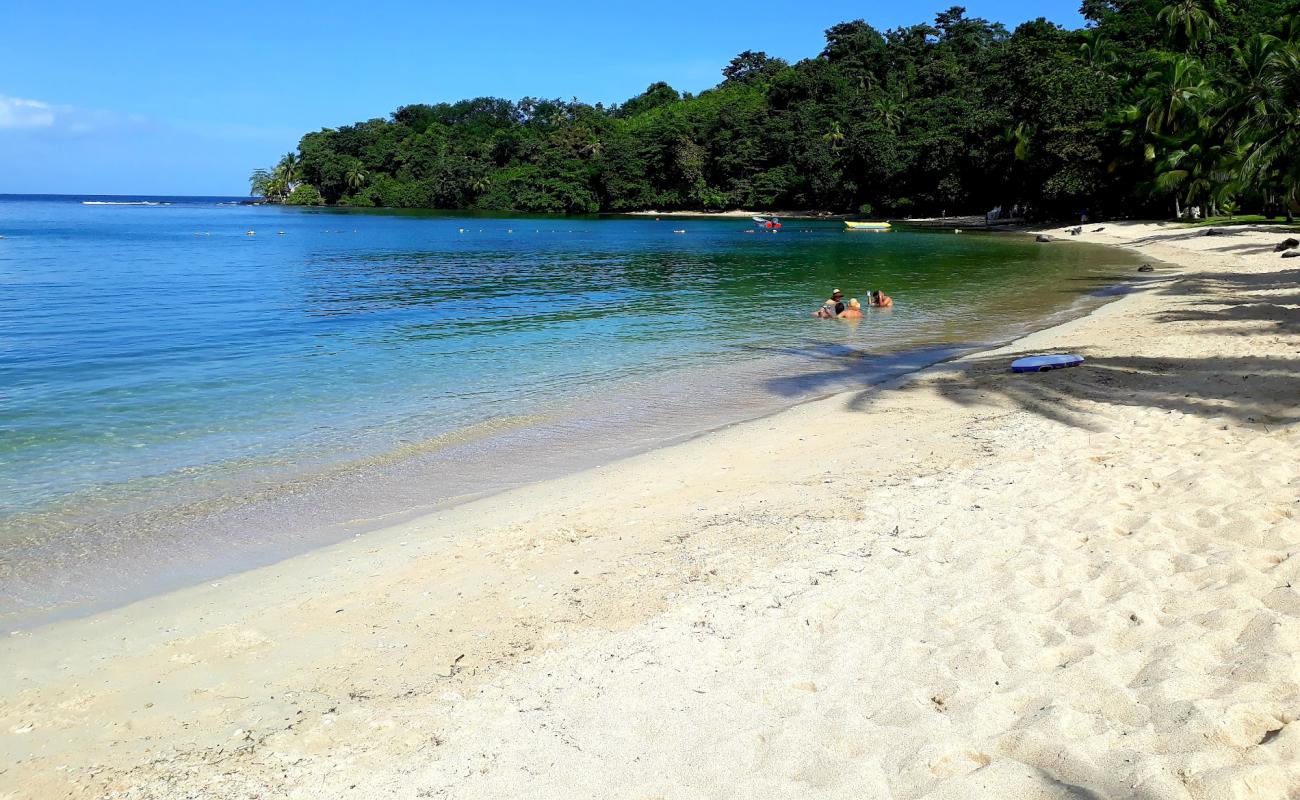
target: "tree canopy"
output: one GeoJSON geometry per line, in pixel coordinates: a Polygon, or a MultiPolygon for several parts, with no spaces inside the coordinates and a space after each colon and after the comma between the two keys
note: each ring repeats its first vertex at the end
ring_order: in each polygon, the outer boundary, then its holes
{"type": "Polygon", "coordinates": [[[273,168],[252,173],[251,192],[276,202],[582,213],[647,209],[819,209],[892,214],[979,211],[998,205],[1025,204],[1045,217],[1088,207],[1101,214],[1145,213],[1220,204],[1290,208],[1300,197],[1300,6],[1293,0],[1083,0],[1087,28],[1070,31],[1040,18],[1010,30],[953,6],[930,22],[880,32],[860,19],[830,27],[822,53],[793,64],[757,51],[742,52],[721,69],[721,83],[694,96],[659,82],[618,106],[589,105],[578,100],[488,98],[402,106],[387,117],[309,133],[273,168]]]}

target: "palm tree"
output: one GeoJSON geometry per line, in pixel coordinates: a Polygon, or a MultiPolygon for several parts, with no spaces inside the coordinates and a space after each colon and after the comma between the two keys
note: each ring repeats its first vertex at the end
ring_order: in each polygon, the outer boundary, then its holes
{"type": "Polygon", "coordinates": [[[267,169],[258,168],[249,176],[250,196],[259,196],[265,198],[270,198],[270,189],[273,183],[273,179],[271,174],[267,169]]]}
{"type": "Polygon", "coordinates": [[[354,192],[364,187],[368,181],[369,177],[363,169],[361,164],[354,162],[347,170],[344,177],[345,184],[349,190],[354,192]]]}
{"type": "Polygon", "coordinates": [[[832,152],[838,153],[841,143],[845,140],[845,136],[838,121],[832,121],[829,131],[821,137],[823,140],[829,142],[832,152]]]}
{"type": "Polygon", "coordinates": [[[1173,194],[1175,217],[1182,217],[1180,188],[1195,195],[1206,188],[1200,181],[1207,168],[1200,160],[1205,149],[1203,141],[1194,151],[1186,149],[1187,137],[1207,127],[1213,93],[1205,79],[1199,61],[1183,56],[1168,56],[1154,69],[1149,71],[1135,91],[1135,101],[1120,109],[1116,119],[1120,125],[1122,146],[1132,151],[1141,151],[1141,161],[1155,170],[1154,192],[1161,195],[1173,194]],[[1194,186],[1184,186],[1191,177],[1189,166],[1196,163],[1194,186]]]}
{"type": "Polygon", "coordinates": [[[1233,58],[1236,69],[1229,72],[1222,113],[1227,117],[1242,118],[1264,111],[1275,90],[1275,67],[1279,51],[1285,44],[1274,36],[1260,34],[1233,48],[1233,58]]]}
{"type": "Polygon", "coordinates": [[[1004,134],[1005,140],[1013,144],[1013,153],[1016,161],[1028,161],[1031,141],[1034,133],[1033,127],[1027,123],[1022,121],[1015,126],[1007,129],[1004,134]]]}
{"type": "MultiPolygon", "coordinates": [[[[1181,198],[1189,207],[1207,201],[1213,202],[1230,196],[1238,154],[1230,143],[1226,142],[1209,115],[1203,117],[1198,125],[1181,136],[1170,140],[1167,147],[1155,165],[1156,174],[1154,184],[1157,191],[1175,193],[1181,190],[1181,198]]],[[[1179,197],[1175,195],[1175,205],[1177,210],[1179,197]]]]}
{"type": "Polygon", "coordinates": [[[275,197],[282,200],[292,193],[299,183],[299,163],[294,153],[288,153],[280,160],[271,172],[275,190],[275,197]]]}
{"type": "Polygon", "coordinates": [[[1085,63],[1095,69],[1101,69],[1116,60],[1115,47],[1099,30],[1094,29],[1085,31],[1082,35],[1083,41],[1079,47],[1080,54],[1085,63]]]}
{"type": "Polygon", "coordinates": [[[1166,59],[1160,67],[1148,73],[1144,82],[1145,86],[1137,105],[1147,131],[1156,134],[1168,134],[1175,133],[1188,124],[1187,116],[1195,118],[1211,95],[1211,90],[1205,78],[1200,62],[1195,59],[1179,56],[1166,59]]]}
{"type": "Polygon", "coordinates": [[[1171,41],[1181,40],[1189,50],[1210,39],[1219,28],[1215,15],[1214,0],[1176,0],[1162,9],[1157,16],[1158,20],[1166,25],[1171,41]]]}
{"type": "Polygon", "coordinates": [[[281,170],[286,180],[290,182],[298,182],[300,174],[301,163],[295,152],[287,152],[281,159],[277,165],[277,169],[281,170]]]}
{"type": "Polygon", "coordinates": [[[901,126],[902,110],[902,98],[897,92],[880,96],[873,101],[872,108],[873,114],[877,120],[883,124],[886,129],[896,134],[901,126]]]}
{"type": "Polygon", "coordinates": [[[1243,151],[1239,180],[1278,196],[1284,201],[1288,220],[1293,220],[1292,204],[1300,200],[1300,160],[1294,156],[1300,149],[1300,46],[1291,41],[1263,40],[1249,43],[1241,55],[1259,70],[1248,87],[1238,86],[1240,93],[1232,110],[1237,120],[1233,134],[1243,151]]]}

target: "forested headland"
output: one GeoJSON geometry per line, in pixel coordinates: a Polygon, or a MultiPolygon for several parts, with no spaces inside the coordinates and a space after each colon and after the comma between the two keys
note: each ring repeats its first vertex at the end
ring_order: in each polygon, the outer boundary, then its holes
{"type": "Polygon", "coordinates": [[[930,22],[881,32],[860,20],[834,25],[820,54],[792,64],[761,52],[743,52],[724,67],[717,87],[692,95],[658,82],[622,104],[606,106],[573,100],[481,98],[452,103],[406,105],[384,117],[309,133],[275,167],[252,174],[252,194],[285,203],[583,213],[662,209],[814,209],[886,216],[980,212],[995,206],[1027,205],[1039,217],[1065,216],[1085,207],[1108,216],[1255,211],[1291,214],[1300,198],[1300,3],[1290,0],[1082,0],[1087,27],[1070,31],[1040,18],[1011,30],[953,7],[930,22]]]}

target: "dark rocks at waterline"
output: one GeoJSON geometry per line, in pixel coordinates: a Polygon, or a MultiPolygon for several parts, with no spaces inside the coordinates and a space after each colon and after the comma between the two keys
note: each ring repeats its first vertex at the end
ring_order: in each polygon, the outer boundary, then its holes
{"type": "Polygon", "coordinates": [[[1052,237],[1045,234],[1040,234],[1036,236],[1035,242],[1045,243],[1053,241],[1052,237]]]}
{"type": "Polygon", "coordinates": [[[1212,228],[1205,231],[1204,236],[1219,236],[1226,235],[1224,231],[1217,229],[1212,228]]]}
{"type": "Polygon", "coordinates": [[[1142,264],[1138,269],[1139,272],[1148,273],[1154,271],[1154,267],[1149,264],[1142,264]]]}
{"type": "Polygon", "coordinates": [[[1288,238],[1275,245],[1274,252],[1278,252],[1295,249],[1295,248],[1300,247],[1300,240],[1293,238],[1288,238]]]}
{"type": "Polygon", "coordinates": [[[1289,250],[1282,253],[1282,258],[1293,258],[1300,257],[1300,250],[1289,250]]]}
{"type": "Polygon", "coordinates": [[[1104,225],[1103,227],[1099,227],[1094,229],[1092,232],[1095,233],[1101,232],[1105,230],[1104,225]]]}

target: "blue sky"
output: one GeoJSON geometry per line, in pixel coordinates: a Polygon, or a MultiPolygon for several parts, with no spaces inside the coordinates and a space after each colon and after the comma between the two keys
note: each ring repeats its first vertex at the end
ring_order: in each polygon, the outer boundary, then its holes
{"type": "MultiPolygon", "coordinates": [[[[271,164],[307,131],[386,115],[400,105],[483,96],[577,97],[587,102],[620,102],[660,79],[683,91],[699,91],[718,83],[721,67],[743,49],[763,50],[792,61],[819,53],[827,26],[860,17],[881,29],[930,20],[953,1],[900,3],[828,2],[570,2],[566,3],[466,2],[233,2],[221,3],[6,0],[0,43],[0,193],[245,194],[247,175],[254,167],[271,164]]],[[[967,3],[968,13],[1013,25],[1040,15],[1073,28],[1081,25],[1077,0],[989,0],[967,3]]]]}

